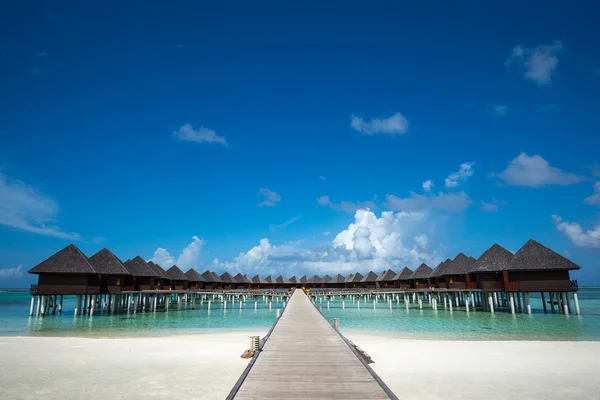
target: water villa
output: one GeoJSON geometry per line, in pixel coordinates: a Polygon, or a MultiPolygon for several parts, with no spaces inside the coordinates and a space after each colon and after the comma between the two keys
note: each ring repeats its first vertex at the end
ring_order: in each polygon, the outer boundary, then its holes
{"type": "Polygon", "coordinates": [[[413,272],[412,270],[407,267],[404,267],[399,273],[395,275],[393,279],[394,285],[395,288],[404,289],[409,289],[410,287],[410,277],[412,276],[413,272]]]}
{"type": "Polygon", "coordinates": [[[430,282],[429,277],[432,271],[432,269],[423,262],[414,272],[409,278],[410,287],[413,289],[425,289],[430,287],[430,282]]]}

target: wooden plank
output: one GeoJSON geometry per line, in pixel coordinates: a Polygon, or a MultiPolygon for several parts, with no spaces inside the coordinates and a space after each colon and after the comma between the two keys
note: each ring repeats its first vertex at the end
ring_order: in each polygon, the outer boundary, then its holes
{"type": "Polygon", "coordinates": [[[385,386],[348,345],[342,337],[313,305],[302,290],[295,290],[284,312],[277,322],[262,350],[253,362],[243,381],[230,397],[241,400],[249,399],[396,399],[385,386]]]}

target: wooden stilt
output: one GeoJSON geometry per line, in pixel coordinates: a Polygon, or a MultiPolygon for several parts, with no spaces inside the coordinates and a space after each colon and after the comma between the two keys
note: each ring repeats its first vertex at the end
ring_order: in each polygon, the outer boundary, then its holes
{"type": "Polygon", "coordinates": [[[554,298],[554,294],[553,292],[549,292],[550,304],[552,314],[553,313],[555,313],[554,298]]]}
{"type": "Polygon", "coordinates": [[[541,292],[541,296],[543,308],[545,315],[547,312],[547,306],[545,298],[544,292],[541,292]]]}
{"type": "Polygon", "coordinates": [[[32,295],[31,298],[30,312],[29,315],[32,316],[33,316],[34,312],[35,300],[35,296],[32,295]]]}
{"type": "Polygon", "coordinates": [[[564,314],[567,315],[569,314],[569,310],[567,301],[567,297],[566,292],[562,292],[562,296],[563,304],[564,314]]]}
{"type": "Polygon", "coordinates": [[[511,312],[514,316],[515,313],[515,308],[514,293],[510,293],[509,296],[511,312]]]}
{"type": "Polygon", "coordinates": [[[494,305],[492,293],[488,293],[488,297],[489,309],[491,313],[494,313],[494,305]]]}

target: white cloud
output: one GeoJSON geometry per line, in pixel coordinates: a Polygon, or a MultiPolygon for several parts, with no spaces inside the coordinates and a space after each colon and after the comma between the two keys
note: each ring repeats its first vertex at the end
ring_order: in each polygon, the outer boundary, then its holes
{"type": "Polygon", "coordinates": [[[60,210],[58,205],[54,200],[32,187],[19,180],[12,180],[4,174],[0,173],[0,224],[12,228],[23,231],[70,240],[80,240],[80,234],[61,231],[59,227],[54,225],[56,216],[59,214],[60,210]]]}
{"type": "Polygon", "coordinates": [[[507,113],[508,109],[509,108],[505,105],[497,104],[492,108],[495,115],[504,115],[507,113]]]}
{"type": "Polygon", "coordinates": [[[269,228],[270,231],[276,231],[284,229],[288,226],[296,222],[301,219],[301,216],[296,216],[280,224],[271,224],[269,228]]]}
{"type": "Polygon", "coordinates": [[[585,231],[580,224],[573,222],[569,222],[563,221],[561,217],[556,215],[552,215],[552,220],[558,230],[565,236],[571,240],[574,245],[581,248],[600,249],[600,223],[596,224],[594,228],[589,230],[585,231]]]}
{"type": "Polygon", "coordinates": [[[258,193],[263,196],[264,200],[260,203],[259,202],[259,206],[264,207],[262,206],[274,207],[278,203],[281,201],[281,196],[277,193],[269,189],[265,188],[261,188],[258,193]]]}
{"type": "Polygon", "coordinates": [[[516,186],[541,187],[551,185],[567,185],[581,182],[587,179],[585,177],[572,173],[568,173],[552,166],[544,159],[538,155],[529,156],[523,152],[509,163],[507,168],[499,174],[491,174],[503,180],[505,184],[516,186]]]}
{"type": "Polygon", "coordinates": [[[21,278],[23,275],[23,265],[19,265],[16,267],[12,268],[0,269],[0,279],[12,279],[21,278]]]}
{"type": "Polygon", "coordinates": [[[434,184],[433,180],[427,180],[422,183],[422,186],[425,192],[429,193],[431,192],[434,185],[434,184]]]}
{"type": "Polygon", "coordinates": [[[347,201],[343,201],[339,203],[334,203],[330,200],[329,196],[325,195],[318,198],[317,201],[318,204],[323,207],[330,207],[333,209],[350,213],[353,213],[360,209],[369,209],[377,207],[374,201],[365,201],[356,203],[347,201]]]}
{"type": "Polygon", "coordinates": [[[525,48],[520,45],[515,46],[505,64],[507,67],[515,63],[524,70],[524,78],[532,81],[540,85],[552,84],[552,76],[558,65],[559,60],[558,58],[564,47],[562,41],[555,41],[551,44],[540,45],[534,48],[525,48]]]}
{"type": "Polygon", "coordinates": [[[331,235],[331,232],[330,231],[327,231],[322,234],[326,236],[331,235]]]}
{"type": "Polygon", "coordinates": [[[319,273],[320,274],[346,274],[352,272],[381,271],[388,268],[399,270],[406,265],[415,267],[424,261],[433,267],[443,259],[442,254],[438,251],[429,249],[427,235],[421,232],[416,234],[418,230],[423,229],[424,213],[382,212],[380,218],[370,210],[361,209],[356,211],[353,222],[347,228],[336,235],[331,244],[317,247],[309,250],[299,248],[294,244],[275,246],[266,238],[246,253],[242,253],[231,262],[222,262],[217,259],[213,263],[214,269],[227,269],[230,273],[265,274],[283,274],[287,276],[319,273]]]}
{"type": "Polygon", "coordinates": [[[157,264],[166,269],[170,268],[171,266],[176,265],[181,269],[185,271],[193,267],[196,268],[200,267],[201,261],[202,248],[206,242],[204,240],[200,239],[196,236],[192,236],[192,242],[187,245],[181,252],[176,260],[165,248],[157,248],[154,253],[152,258],[148,260],[157,264]]]}
{"type": "Polygon", "coordinates": [[[473,166],[476,164],[473,162],[465,162],[460,165],[460,169],[458,171],[451,174],[445,179],[445,186],[448,188],[460,186],[459,185],[462,180],[463,182],[473,175],[474,171],[473,166]]]}
{"type": "Polygon", "coordinates": [[[487,212],[497,212],[499,209],[498,205],[490,203],[483,201],[481,201],[481,209],[487,212]]]}
{"type": "Polygon", "coordinates": [[[418,211],[426,211],[430,209],[438,209],[453,213],[461,212],[467,209],[472,203],[470,198],[466,193],[462,191],[458,193],[446,193],[440,192],[436,195],[421,195],[411,191],[409,197],[403,199],[389,193],[386,197],[386,207],[393,210],[405,211],[409,212],[418,211]]]}
{"type": "Polygon", "coordinates": [[[324,176],[319,176],[319,178],[321,181],[325,181],[328,179],[324,176]]]}
{"type": "Polygon", "coordinates": [[[399,112],[398,112],[388,118],[374,118],[366,122],[364,119],[353,114],[351,118],[351,127],[354,129],[367,135],[384,134],[392,135],[392,136],[405,134],[408,128],[408,120],[399,112]]]}
{"type": "Polygon", "coordinates": [[[222,145],[227,146],[228,144],[225,138],[221,136],[217,135],[215,131],[201,126],[199,129],[195,130],[191,124],[187,123],[182,125],[178,130],[174,132],[174,136],[179,139],[183,141],[188,141],[198,143],[217,143],[222,145]]]}
{"type": "Polygon", "coordinates": [[[600,181],[596,181],[594,185],[594,191],[592,195],[584,199],[585,203],[592,205],[600,206],[600,181]]]}

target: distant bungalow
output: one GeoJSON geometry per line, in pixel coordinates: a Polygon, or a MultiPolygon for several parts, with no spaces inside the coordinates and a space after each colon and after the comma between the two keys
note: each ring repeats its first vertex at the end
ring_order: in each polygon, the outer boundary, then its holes
{"type": "Polygon", "coordinates": [[[422,263],[414,272],[409,279],[410,287],[414,289],[427,289],[430,287],[429,276],[433,270],[429,266],[424,263],[422,263]]]}
{"type": "Polygon", "coordinates": [[[188,288],[193,290],[204,289],[204,285],[205,279],[193,268],[189,269],[185,274],[188,279],[188,288]]]}
{"type": "Polygon", "coordinates": [[[410,287],[410,277],[412,276],[413,272],[412,270],[407,267],[405,267],[393,278],[394,286],[395,288],[402,289],[409,289],[410,287]]]}
{"type": "Polygon", "coordinates": [[[176,290],[188,290],[188,284],[189,278],[175,265],[174,265],[166,271],[166,275],[170,278],[171,284],[171,289],[176,290]]]}
{"type": "Polygon", "coordinates": [[[394,278],[396,274],[393,270],[389,269],[390,270],[384,271],[378,276],[376,280],[377,288],[394,288],[395,286],[394,278]]]}

